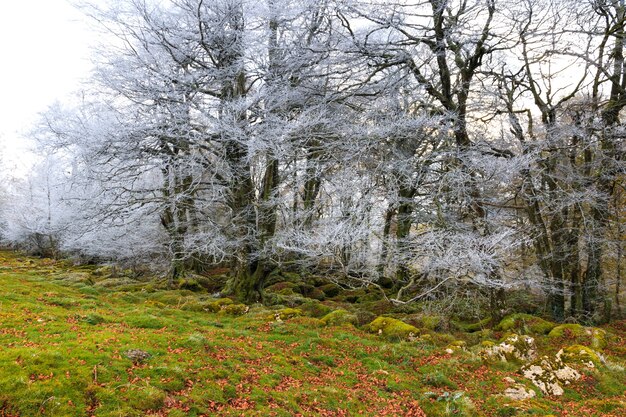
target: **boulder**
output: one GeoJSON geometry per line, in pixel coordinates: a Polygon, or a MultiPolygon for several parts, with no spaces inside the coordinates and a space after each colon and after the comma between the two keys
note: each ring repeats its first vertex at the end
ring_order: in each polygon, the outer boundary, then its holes
{"type": "Polygon", "coordinates": [[[389,317],[380,316],[364,327],[366,331],[379,334],[389,339],[396,340],[411,340],[417,337],[419,333],[419,329],[400,320],[389,317]]]}
{"type": "Polygon", "coordinates": [[[548,334],[556,325],[556,324],[529,314],[518,313],[505,316],[495,328],[496,330],[505,331],[513,331],[525,334],[532,334],[539,335],[548,334]]]}
{"type": "Polygon", "coordinates": [[[526,362],[533,361],[537,356],[537,350],[534,337],[526,335],[521,335],[513,334],[508,336],[498,344],[487,344],[482,352],[481,356],[486,360],[493,360],[505,362],[526,362]]]}
{"type": "Polygon", "coordinates": [[[584,326],[577,324],[564,324],[555,327],[549,332],[548,337],[552,338],[565,337],[577,337],[584,336],[588,334],[587,330],[584,326]]]}
{"type": "Polygon", "coordinates": [[[357,316],[347,311],[348,310],[339,309],[331,312],[324,316],[321,320],[322,323],[327,326],[340,325],[349,323],[353,325],[357,323],[357,316]]]}
{"type": "Polygon", "coordinates": [[[506,388],[502,395],[513,400],[520,401],[533,398],[536,396],[535,392],[531,389],[527,389],[524,385],[520,384],[516,384],[512,387],[506,388]]]}
{"type": "Polygon", "coordinates": [[[566,385],[575,380],[579,379],[582,376],[576,370],[568,366],[561,360],[558,357],[551,359],[545,355],[539,359],[522,367],[520,371],[523,376],[528,379],[541,390],[543,394],[551,396],[558,396],[563,395],[564,391],[561,385],[566,385]]]}
{"type": "Polygon", "coordinates": [[[604,362],[597,352],[590,348],[582,345],[572,345],[559,351],[556,356],[566,364],[578,364],[590,368],[596,368],[603,365],[604,362]]]}

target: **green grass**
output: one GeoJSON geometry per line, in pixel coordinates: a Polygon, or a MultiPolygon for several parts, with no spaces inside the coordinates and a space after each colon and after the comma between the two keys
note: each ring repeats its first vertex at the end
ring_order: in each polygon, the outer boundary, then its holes
{"type": "MultiPolygon", "coordinates": [[[[411,415],[444,416],[557,415],[566,408],[571,416],[620,416],[626,411],[621,390],[626,384],[626,378],[620,371],[624,358],[610,356],[615,371],[589,371],[585,380],[574,384],[563,398],[536,398],[516,405],[497,396],[504,390],[503,377],[519,378],[516,365],[484,365],[472,349],[446,354],[445,348],[449,341],[465,337],[460,333],[453,336],[433,333],[431,338],[395,342],[348,324],[328,326],[312,316],[322,317],[329,310],[317,302],[309,315],[280,310],[281,322],[274,319],[276,312],[255,305],[244,315],[233,315],[221,310],[222,303],[205,294],[186,291],[159,291],[150,283],[124,283],[124,291],[97,283],[107,279],[59,262],[26,258],[0,251],[0,416],[6,416],[266,416],[346,416],[411,415]],[[145,360],[133,363],[124,353],[137,348],[151,355],[145,360]]],[[[612,328],[617,343],[607,349],[620,353],[625,335],[612,328]]]]}

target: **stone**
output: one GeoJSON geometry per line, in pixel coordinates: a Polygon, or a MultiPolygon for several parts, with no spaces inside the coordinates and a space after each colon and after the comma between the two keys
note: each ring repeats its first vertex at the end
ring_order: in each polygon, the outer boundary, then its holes
{"type": "Polygon", "coordinates": [[[598,328],[591,328],[591,348],[597,351],[603,350],[607,345],[607,333],[605,330],[598,328]]]}
{"type": "Polygon", "coordinates": [[[537,395],[535,393],[532,389],[528,389],[521,384],[516,384],[515,386],[505,389],[503,395],[513,400],[519,401],[528,399],[533,398],[537,395]]]}
{"type": "Polygon", "coordinates": [[[595,368],[603,365],[604,362],[597,352],[590,348],[582,345],[572,345],[559,351],[556,356],[565,363],[570,364],[579,364],[589,368],[595,368]]]}
{"type": "Polygon", "coordinates": [[[414,340],[419,335],[420,331],[415,327],[403,322],[403,321],[389,317],[380,316],[364,327],[366,331],[379,334],[389,339],[402,340],[414,340]]]}
{"type": "Polygon", "coordinates": [[[124,356],[125,356],[129,359],[136,365],[144,363],[151,358],[152,355],[149,353],[140,349],[131,349],[129,350],[124,352],[124,356]]]}
{"type": "Polygon", "coordinates": [[[515,313],[507,316],[501,320],[499,324],[495,328],[496,330],[505,331],[514,331],[527,334],[537,334],[541,335],[549,333],[556,325],[556,324],[529,314],[519,313],[515,313]]]}
{"type": "Polygon", "coordinates": [[[563,395],[564,391],[561,384],[567,385],[572,381],[580,378],[581,376],[577,371],[567,365],[557,357],[553,359],[544,356],[536,361],[523,366],[520,371],[523,376],[528,379],[541,390],[543,394],[551,396],[558,396],[563,395]]]}
{"type": "Polygon", "coordinates": [[[537,355],[537,350],[534,337],[526,335],[521,335],[513,334],[508,336],[499,344],[491,346],[486,346],[481,355],[486,360],[493,360],[505,362],[511,361],[518,362],[528,362],[534,360],[537,355]]]}
{"type": "Polygon", "coordinates": [[[348,310],[339,309],[331,312],[324,316],[321,320],[322,323],[327,326],[334,326],[346,324],[350,324],[355,325],[357,322],[357,316],[347,311],[348,310]]]}

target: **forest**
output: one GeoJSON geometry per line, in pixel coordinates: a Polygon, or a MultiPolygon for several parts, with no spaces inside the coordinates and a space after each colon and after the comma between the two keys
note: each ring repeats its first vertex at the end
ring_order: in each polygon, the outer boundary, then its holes
{"type": "Polygon", "coordinates": [[[528,304],[556,322],[605,323],[624,314],[625,150],[626,69],[625,64],[626,5],[623,0],[163,0],[124,0],[80,5],[103,40],[93,54],[94,70],[78,94],[47,109],[31,132],[39,156],[27,178],[4,179],[0,231],[5,245],[45,257],[111,265],[155,277],[171,289],[218,270],[225,276],[220,293],[249,304],[276,302],[264,289],[277,282],[277,276],[324,277],[344,289],[367,288],[395,306],[430,305],[445,311],[465,302],[491,317],[494,322],[528,304]]]}

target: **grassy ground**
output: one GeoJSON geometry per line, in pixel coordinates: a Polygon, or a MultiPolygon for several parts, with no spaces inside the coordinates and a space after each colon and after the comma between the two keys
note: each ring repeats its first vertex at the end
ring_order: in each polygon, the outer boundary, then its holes
{"type": "MultiPolygon", "coordinates": [[[[105,282],[97,282],[90,270],[68,267],[54,261],[31,259],[0,251],[0,416],[310,416],[550,416],[626,416],[624,363],[626,323],[618,322],[608,329],[612,335],[605,355],[613,362],[612,369],[585,371],[584,378],[567,387],[564,397],[542,397],[516,402],[498,396],[508,385],[505,376],[530,385],[517,373],[519,366],[506,363],[486,366],[474,348],[447,353],[444,348],[452,340],[466,336],[436,334],[408,342],[390,342],[349,325],[324,327],[318,319],[303,316],[276,322],[275,313],[257,305],[241,316],[192,310],[211,301],[206,295],[183,291],[156,291],[143,284],[127,284],[124,291],[107,289],[105,282]],[[136,349],[150,354],[145,359],[136,349]]],[[[542,344],[542,351],[555,351],[564,340],[542,344]]],[[[468,345],[480,341],[467,335],[468,345]]]]}

